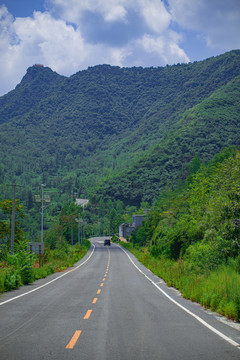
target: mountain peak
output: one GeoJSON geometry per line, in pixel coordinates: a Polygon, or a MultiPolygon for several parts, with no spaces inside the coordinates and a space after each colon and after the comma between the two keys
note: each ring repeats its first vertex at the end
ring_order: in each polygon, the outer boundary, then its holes
{"type": "Polygon", "coordinates": [[[32,87],[36,88],[35,87],[39,88],[41,87],[45,88],[44,92],[49,90],[49,88],[50,88],[64,79],[65,77],[58,74],[50,68],[45,66],[41,64],[35,64],[27,69],[27,71],[19,85],[17,85],[17,88],[27,88],[31,87],[31,91],[33,91],[32,87]]]}
{"type": "Polygon", "coordinates": [[[49,77],[49,74],[59,75],[51,70],[49,67],[44,67],[44,65],[36,64],[27,69],[27,73],[26,74],[23,78],[22,81],[29,81],[27,82],[34,80],[38,77],[43,75],[44,74],[48,74],[49,77]]]}

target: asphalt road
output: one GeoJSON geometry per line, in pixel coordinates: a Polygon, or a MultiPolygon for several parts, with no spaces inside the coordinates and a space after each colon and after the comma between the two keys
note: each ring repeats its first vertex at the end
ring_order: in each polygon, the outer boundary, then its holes
{"type": "Polygon", "coordinates": [[[130,254],[116,245],[104,246],[101,238],[95,238],[88,253],[72,270],[52,275],[20,289],[3,294],[0,299],[0,360],[56,359],[61,360],[75,359],[128,360],[140,359],[155,360],[195,359],[214,360],[240,359],[240,331],[219,321],[216,317],[203,310],[200,306],[182,298],[176,290],[166,287],[165,283],[145,268],[130,254]]]}

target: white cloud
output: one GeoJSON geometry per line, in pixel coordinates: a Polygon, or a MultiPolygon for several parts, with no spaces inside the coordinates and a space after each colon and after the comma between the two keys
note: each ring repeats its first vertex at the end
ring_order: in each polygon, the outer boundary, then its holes
{"type": "MultiPolygon", "coordinates": [[[[115,48],[111,49],[110,56],[111,60],[111,64],[114,65],[118,66],[122,66],[126,65],[127,67],[126,59],[130,56],[132,55],[132,51],[130,48],[126,47],[127,48],[115,48]]],[[[110,63],[109,61],[108,63],[110,63]]]]}
{"type": "Polygon", "coordinates": [[[176,33],[170,30],[167,34],[156,37],[151,36],[146,34],[139,40],[139,43],[145,52],[149,54],[155,55],[159,62],[159,65],[172,64],[179,62],[182,63],[190,61],[188,57],[178,44],[181,40],[181,37],[176,33]]]}
{"type": "Polygon", "coordinates": [[[162,1],[156,0],[139,0],[140,6],[140,11],[142,14],[144,18],[150,29],[157,33],[161,33],[166,30],[169,26],[171,20],[171,16],[165,7],[164,3],[162,1]]]}
{"type": "MultiPolygon", "coordinates": [[[[105,21],[111,22],[112,21],[125,21],[127,13],[125,6],[129,3],[127,0],[72,0],[64,1],[66,0],[47,0],[48,6],[52,13],[60,15],[62,19],[80,26],[82,18],[87,11],[94,13],[98,13],[102,15],[105,21]]],[[[129,0],[130,2],[133,0],[129,0]]]]}
{"type": "Polygon", "coordinates": [[[165,30],[169,25],[171,17],[162,0],[80,0],[48,0],[48,3],[53,13],[56,13],[64,19],[81,27],[81,21],[86,11],[101,14],[104,20],[109,22],[118,21],[126,22],[130,12],[134,11],[139,14],[149,27],[153,31],[160,33],[165,30]]]}
{"type": "Polygon", "coordinates": [[[78,70],[79,60],[84,61],[88,54],[89,49],[86,46],[79,30],[75,30],[71,25],[67,25],[63,20],[57,20],[51,17],[50,14],[46,13],[35,12],[33,18],[17,18],[14,24],[14,26],[16,33],[21,40],[21,43],[18,47],[22,54],[22,56],[28,58],[32,54],[39,60],[37,61],[48,65],[54,70],[68,75],[74,71],[78,70]]]}
{"type": "Polygon", "coordinates": [[[212,48],[217,48],[222,49],[222,51],[230,50],[234,48],[240,48],[240,9],[239,0],[200,0],[168,0],[173,18],[173,19],[185,29],[190,29],[199,32],[205,40],[207,45],[212,48]]]}
{"type": "Polygon", "coordinates": [[[1,89],[2,93],[13,88],[13,86],[22,78],[18,74],[19,69],[13,60],[14,54],[14,45],[18,40],[14,30],[13,22],[14,20],[11,14],[10,15],[5,6],[1,6],[0,9],[0,55],[1,53],[0,60],[0,79],[1,89]]]}
{"type": "Polygon", "coordinates": [[[127,12],[125,8],[123,6],[119,5],[118,5],[114,7],[109,11],[105,14],[105,21],[110,22],[117,21],[122,20],[120,21],[125,21],[126,19],[127,12]]]}

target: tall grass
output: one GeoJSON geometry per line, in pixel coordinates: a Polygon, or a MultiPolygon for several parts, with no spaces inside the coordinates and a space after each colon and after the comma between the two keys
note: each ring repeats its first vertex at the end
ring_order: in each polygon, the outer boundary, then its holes
{"type": "Polygon", "coordinates": [[[190,264],[185,261],[179,260],[178,262],[169,260],[156,258],[151,255],[150,254],[147,249],[136,249],[130,244],[120,243],[135,255],[141,263],[166,282],[168,286],[172,286],[178,289],[184,297],[197,302],[206,307],[236,321],[240,321],[240,282],[239,259],[233,260],[212,270],[208,270],[199,272],[190,264]]]}
{"type": "Polygon", "coordinates": [[[72,266],[86,254],[91,244],[89,241],[85,241],[83,246],[75,245],[73,246],[69,245],[61,249],[53,249],[55,250],[46,249],[45,255],[42,259],[42,263],[40,267],[38,265],[38,261],[36,256],[30,256],[27,252],[24,257],[22,253],[20,258],[19,253],[12,255],[8,255],[6,261],[0,263],[0,293],[14,289],[38,279],[43,278],[55,272],[61,271],[72,266]],[[26,267],[26,258],[28,262],[26,267]]]}

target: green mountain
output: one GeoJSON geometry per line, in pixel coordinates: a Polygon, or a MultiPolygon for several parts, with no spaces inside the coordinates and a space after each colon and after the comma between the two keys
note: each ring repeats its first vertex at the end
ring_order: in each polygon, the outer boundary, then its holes
{"type": "MultiPolygon", "coordinates": [[[[76,192],[82,196],[103,196],[120,199],[127,204],[139,204],[142,200],[153,201],[162,189],[175,186],[177,182],[188,175],[190,162],[198,154],[202,161],[207,161],[224,147],[230,145],[239,145],[238,122],[240,112],[239,101],[240,51],[237,50],[199,62],[155,68],[123,68],[106,65],[91,67],[68,78],[59,75],[46,67],[36,66],[30,67],[21,82],[14,90],[0,98],[0,183],[3,196],[9,192],[6,184],[15,181],[29,189],[43,182],[47,183],[49,187],[56,188],[59,194],[76,192]]],[[[26,192],[22,196],[26,198],[26,192]]]]}
{"type": "Polygon", "coordinates": [[[225,147],[240,145],[240,140],[238,128],[240,113],[240,76],[237,76],[224,86],[214,92],[199,104],[184,112],[180,120],[161,138],[156,146],[149,152],[143,156],[130,168],[123,171],[118,175],[114,175],[102,184],[97,193],[116,198],[132,204],[137,204],[142,201],[146,201],[151,202],[159,196],[159,189],[163,190],[165,188],[173,190],[180,181],[186,179],[190,173],[192,168],[192,163],[198,155],[202,163],[207,163],[214,155],[218,153],[225,147]]]}

